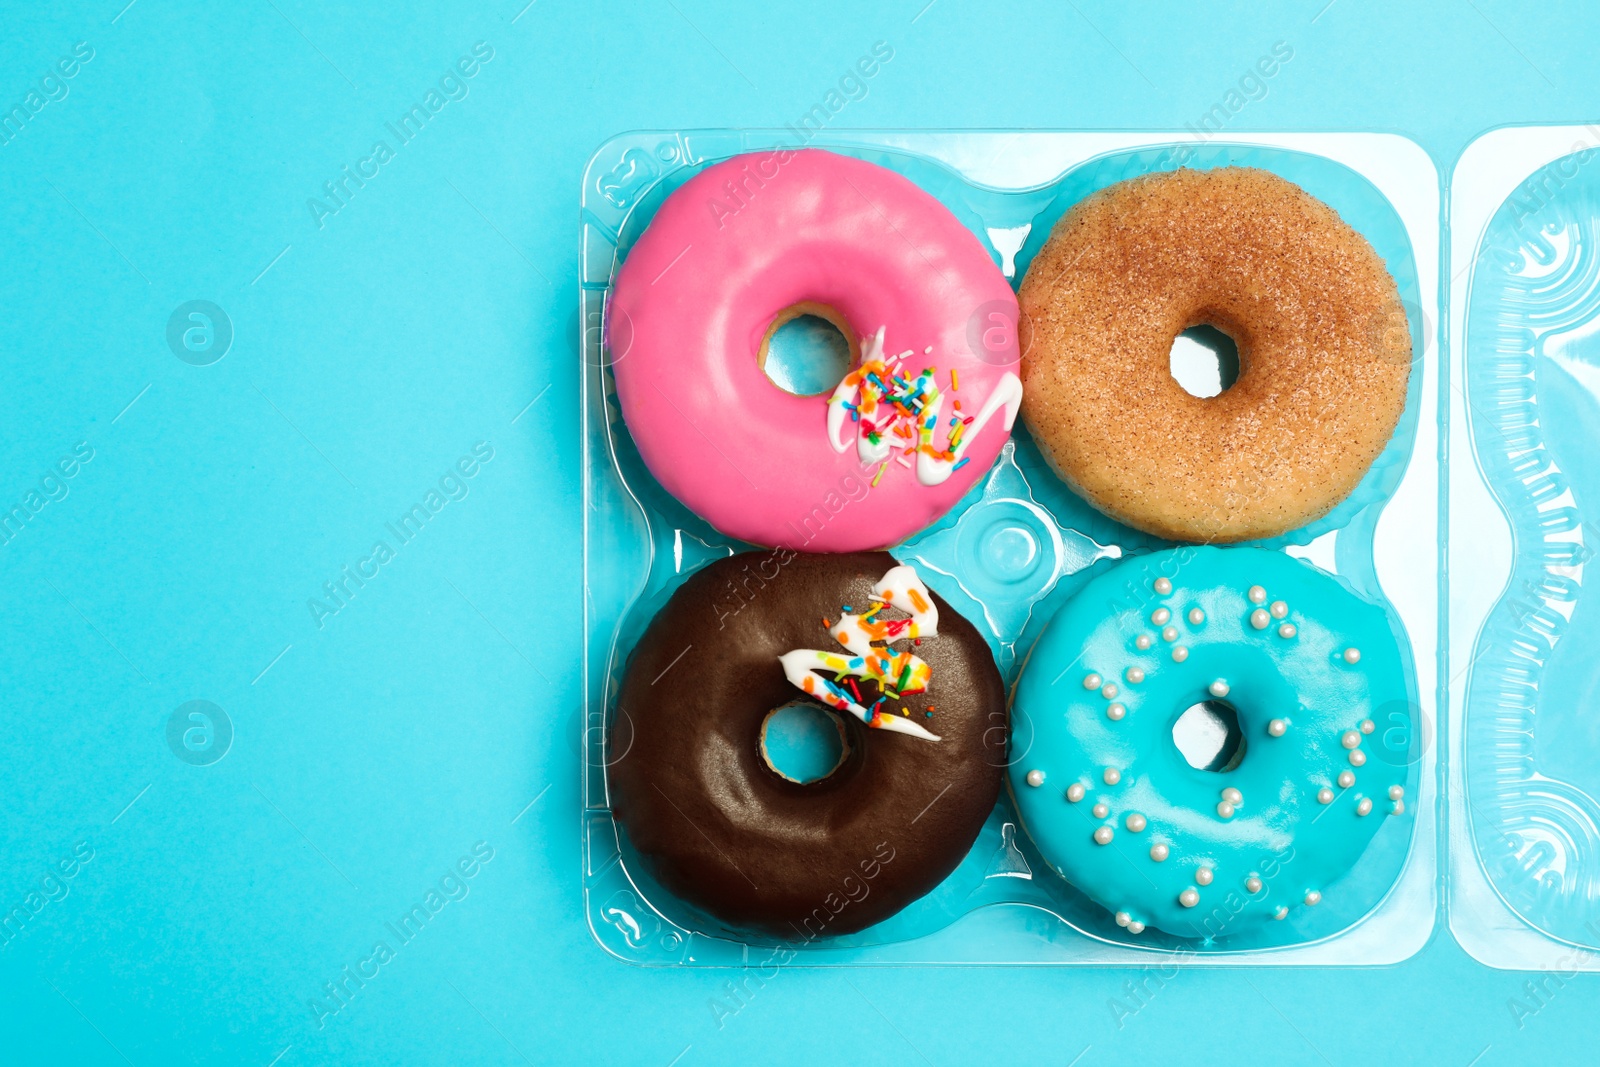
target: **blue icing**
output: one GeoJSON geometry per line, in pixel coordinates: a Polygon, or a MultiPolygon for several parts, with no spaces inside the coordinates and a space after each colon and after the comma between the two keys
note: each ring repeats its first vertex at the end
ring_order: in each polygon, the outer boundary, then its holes
{"type": "Polygon", "coordinates": [[[1383,609],[1359,598],[1333,578],[1285,554],[1250,548],[1185,547],[1131,559],[1091,581],[1056,615],[1033,649],[1014,693],[1010,786],[1023,822],[1044,859],[1136,934],[1142,926],[1206,940],[1242,931],[1312,903],[1353,866],[1384,823],[1415,801],[1402,794],[1407,768],[1382,747],[1386,731],[1408,726],[1413,713],[1399,651],[1383,609]],[[1172,728],[1187,708],[1223,694],[1237,714],[1245,754],[1231,770],[1215,771],[1192,768],[1174,741],[1172,728]],[[1224,790],[1237,790],[1241,800],[1226,818],[1224,790]],[[1249,599],[1252,586],[1265,588],[1262,603],[1249,599]],[[1257,610],[1266,612],[1264,629],[1251,622],[1257,610]],[[1171,614],[1162,624],[1151,620],[1160,608],[1171,614]],[[1154,846],[1166,846],[1166,859],[1153,859],[1154,846]],[[1340,772],[1353,773],[1353,784],[1340,785],[1340,772]],[[1281,619],[1273,614],[1278,600],[1288,608],[1281,619]],[[1170,593],[1157,592],[1161,578],[1171,583],[1170,593]]]}

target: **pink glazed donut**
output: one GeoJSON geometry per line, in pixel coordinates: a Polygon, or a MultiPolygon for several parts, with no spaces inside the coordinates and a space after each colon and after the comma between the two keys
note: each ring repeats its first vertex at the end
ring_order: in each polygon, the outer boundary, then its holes
{"type": "Polygon", "coordinates": [[[732,158],[707,168],[669,196],[627,257],[617,276],[607,320],[617,390],[624,417],[647,467],[670,493],[725,534],[753,544],[817,552],[853,552],[895,545],[944,515],[991,466],[1008,436],[1020,402],[1015,295],[977,238],[934,198],[889,169],[825,151],[780,149],[732,158]],[[822,315],[854,340],[852,369],[831,394],[795,395],[775,384],[763,371],[767,342],[778,326],[802,314],[822,315]]]}

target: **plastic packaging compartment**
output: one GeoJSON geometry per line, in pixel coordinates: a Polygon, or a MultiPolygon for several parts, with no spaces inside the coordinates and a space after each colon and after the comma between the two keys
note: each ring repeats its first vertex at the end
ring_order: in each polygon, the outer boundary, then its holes
{"type": "Polygon", "coordinates": [[[1590,702],[1600,687],[1600,656],[1587,626],[1600,604],[1582,592],[1600,529],[1600,473],[1593,461],[1600,442],[1600,164],[1600,126],[1498,128],[1472,143],[1456,165],[1451,184],[1451,261],[1452,367],[1449,528],[1451,705],[1449,922],[1456,939],[1477,959],[1492,966],[1568,973],[1600,968],[1600,723],[1590,702]]]}
{"type": "MultiPolygon", "coordinates": [[[[1380,723],[1385,758],[1407,765],[1408,816],[1387,821],[1358,866],[1337,884],[1344,908],[1303,909],[1255,941],[1185,942],[1147,932],[1136,940],[1038,859],[1004,796],[967,857],[940,887],[887,922],[846,938],[783,946],[718,934],[648,879],[610,816],[606,796],[607,726],[628,651],[650,618],[683,579],[709,560],[742,549],[670,498],[644,469],[617,408],[602,325],[606,297],[615,269],[664,197],[705,164],[734,154],[797,143],[788,130],[639,133],[616,137],[597,151],[584,178],[580,275],[585,516],[585,638],[582,729],[585,908],[596,940],[615,956],[641,965],[755,965],[776,960],[804,965],[926,963],[1146,964],[1168,952],[1209,964],[1376,965],[1404,960],[1425,945],[1435,925],[1438,822],[1433,731],[1438,603],[1438,376],[1434,309],[1438,308],[1439,178],[1426,152],[1403,137],[1376,133],[1244,134],[1206,144],[1180,133],[917,133],[830,131],[809,143],[892,166],[940,199],[988,245],[1013,286],[1061,213],[1097,187],[1153,170],[1238,164],[1265,167],[1295,181],[1339,210],[1384,256],[1406,302],[1415,358],[1406,413],[1392,442],[1353,496],[1317,524],[1265,544],[1309,560],[1388,608],[1395,635],[1410,663],[1416,730],[1380,723]]],[[[1167,546],[1094,512],[1048,471],[1019,419],[1014,436],[991,472],[939,523],[890,551],[916,565],[930,584],[986,633],[1009,685],[1023,653],[1058,606],[1117,558],[1167,546]]]]}

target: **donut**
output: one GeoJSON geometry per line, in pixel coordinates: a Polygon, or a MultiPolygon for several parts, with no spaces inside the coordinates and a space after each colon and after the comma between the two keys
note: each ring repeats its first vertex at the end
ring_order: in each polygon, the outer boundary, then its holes
{"type": "Polygon", "coordinates": [[[1029,655],[1013,696],[1014,738],[1009,784],[1026,831],[1048,863],[1136,935],[1151,926],[1183,939],[1232,936],[1320,902],[1379,832],[1406,812],[1407,746],[1389,747],[1415,724],[1400,653],[1382,607],[1363,601],[1333,578],[1287,555],[1254,548],[1181,547],[1126,561],[1096,577],[1053,618],[1029,655]],[[1206,702],[1237,717],[1239,747],[1219,770],[1195,768],[1178,747],[1172,730],[1185,711],[1206,702]]]}
{"type": "Polygon", "coordinates": [[[988,646],[977,630],[924,585],[914,570],[885,553],[821,555],[778,550],[726,556],[692,575],[668,600],[631,653],[608,738],[609,803],[634,850],[659,884],[725,929],[795,940],[850,933],[880,922],[938,885],[965,856],[998,798],[1007,737],[1004,687],[988,646]],[[762,754],[768,714],[797,701],[823,704],[842,730],[846,755],[830,775],[805,785],[778,773],[762,754]]]}
{"type": "Polygon", "coordinates": [[[989,468],[1007,439],[1021,401],[1015,295],[978,239],[934,198],[888,168],[824,151],[783,149],[728,159],[705,169],[667,197],[619,269],[607,309],[607,334],[620,409],[646,467],[669,493],[724,534],[753,544],[821,552],[850,552],[891,546],[932,523],[954,506],[989,468]],[[764,373],[768,340],[781,324],[803,313],[828,317],[854,345],[852,369],[835,389],[816,395],[794,395],[764,373]]]}
{"type": "Polygon", "coordinates": [[[1025,336],[1023,419],[1055,472],[1090,504],[1125,524],[1166,539],[1213,543],[1271,538],[1321,517],[1350,494],[1385,447],[1405,406],[1411,357],[1410,331],[1396,284],[1372,246],[1329,207],[1289,181],[1257,168],[1153,173],[1106,187],[1064,214],[1027,270],[1019,293],[1025,336]],[[1237,345],[1240,373],[1231,387],[1210,399],[1190,395],[1169,373],[1171,345],[1181,332],[1201,323],[1223,330],[1237,345]]]}

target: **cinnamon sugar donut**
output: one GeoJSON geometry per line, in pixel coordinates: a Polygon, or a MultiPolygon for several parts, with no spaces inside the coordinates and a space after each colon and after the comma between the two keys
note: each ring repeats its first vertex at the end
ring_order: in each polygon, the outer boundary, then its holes
{"type": "Polygon", "coordinates": [[[1094,506],[1127,525],[1176,541],[1229,542],[1272,537],[1321,517],[1350,494],[1385,447],[1405,406],[1412,340],[1396,284],[1372,246],[1331,208],[1286,179],[1256,168],[1155,173],[1112,185],[1071,208],[1029,267],[1019,294],[1025,329],[1023,417],[1057,474],[1094,506]],[[1235,384],[1213,398],[1187,393],[1169,373],[1170,347],[1182,330],[1209,323],[1236,341],[1240,370],[1235,384]]]}

